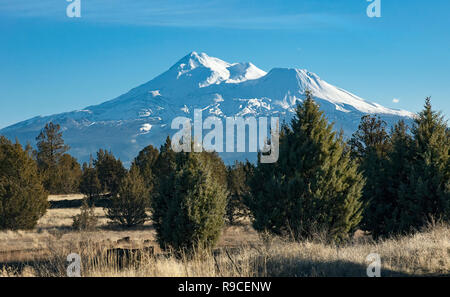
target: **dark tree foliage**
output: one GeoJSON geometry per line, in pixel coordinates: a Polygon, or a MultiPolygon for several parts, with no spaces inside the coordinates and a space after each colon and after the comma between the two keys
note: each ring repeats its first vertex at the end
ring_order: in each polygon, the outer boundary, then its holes
{"type": "Polygon", "coordinates": [[[450,136],[447,124],[440,112],[433,111],[430,98],[426,98],[424,109],[418,115],[415,120],[412,130],[413,139],[411,147],[411,158],[412,162],[410,166],[409,174],[401,184],[398,193],[399,204],[398,208],[399,222],[394,231],[397,233],[403,233],[418,229],[425,225],[432,220],[439,219],[446,221],[450,221],[450,161],[449,157],[450,147],[450,136]]]}
{"type": "Polygon", "coordinates": [[[60,125],[49,122],[36,138],[37,144],[36,158],[40,175],[43,177],[45,188],[52,194],[67,194],[76,192],[80,181],[81,170],[77,160],[66,153],[70,147],[64,143],[60,125]]]}
{"type": "Polygon", "coordinates": [[[56,167],[63,154],[69,150],[69,146],[65,145],[62,134],[60,125],[49,122],[44,128],[36,138],[37,144],[37,160],[39,168],[46,169],[56,167]]]}
{"type": "Polygon", "coordinates": [[[156,163],[158,182],[157,190],[152,201],[152,219],[156,230],[159,243],[162,248],[172,248],[178,251],[182,250],[189,252],[196,248],[211,248],[217,241],[224,223],[224,218],[226,202],[226,189],[224,185],[226,181],[226,174],[216,171],[225,167],[215,153],[176,153],[172,151],[170,139],[167,138],[166,143],[161,147],[160,154],[156,163]],[[219,177],[223,175],[223,180],[219,177]]]}
{"type": "Polygon", "coordinates": [[[119,187],[118,193],[113,196],[110,204],[106,209],[106,215],[113,223],[128,227],[143,225],[147,219],[146,211],[149,207],[149,191],[144,181],[137,168],[135,167],[130,170],[130,171],[122,180],[119,187]]]}
{"type": "Polygon", "coordinates": [[[409,182],[409,175],[411,171],[411,167],[414,161],[413,152],[413,141],[412,137],[408,132],[408,127],[404,121],[399,121],[392,129],[390,134],[391,148],[388,154],[388,158],[382,182],[379,186],[385,190],[385,195],[378,201],[373,216],[377,218],[378,224],[374,224],[370,230],[375,238],[384,237],[398,233],[402,228],[403,223],[401,219],[401,207],[399,199],[403,194],[405,187],[404,185],[409,182]]]}
{"type": "Polygon", "coordinates": [[[151,145],[149,145],[139,152],[138,156],[135,159],[131,167],[137,167],[141,175],[144,179],[148,189],[152,191],[155,185],[155,169],[157,160],[159,155],[159,151],[151,145]]]}
{"type": "Polygon", "coordinates": [[[314,236],[318,232],[325,232],[330,240],[342,240],[347,238],[357,227],[361,219],[361,204],[360,200],[364,179],[357,171],[357,167],[346,150],[341,133],[338,137],[312,98],[311,93],[307,92],[305,101],[297,107],[296,116],[291,122],[290,127],[284,125],[280,134],[280,150],[278,162],[271,164],[263,164],[259,161],[253,178],[250,183],[252,198],[248,201],[253,217],[253,226],[257,231],[291,236],[297,240],[314,236]]]}
{"type": "Polygon", "coordinates": [[[58,173],[58,177],[59,177],[55,183],[57,190],[58,188],[58,193],[64,194],[77,193],[79,189],[80,183],[81,181],[82,171],[78,162],[75,158],[68,154],[63,154],[59,161],[57,169],[58,173]]]}
{"type": "MultiPolygon", "coordinates": [[[[169,202],[173,200],[174,178],[176,170],[176,154],[171,147],[171,141],[169,137],[167,137],[165,143],[161,146],[159,154],[155,164],[155,176],[157,177],[155,181],[156,184],[155,189],[152,194],[152,199],[151,203],[152,209],[152,220],[157,234],[163,234],[163,220],[168,212],[169,202]]],[[[160,244],[163,245],[165,244],[160,239],[160,244]]]]}
{"type": "Polygon", "coordinates": [[[376,116],[370,115],[366,115],[361,118],[361,122],[357,130],[349,142],[352,158],[358,162],[359,166],[359,170],[363,175],[366,181],[363,190],[362,200],[364,204],[363,218],[361,223],[361,227],[366,230],[375,230],[378,226],[386,223],[382,221],[384,217],[379,215],[386,211],[393,211],[389,207],[390,203],[386,204],[387,195],[385,186],[386,178],[386,171],[388,167],[388,153],[390,149],[390,141],[388,133],[386,131],[386,123],[376,116]]]}
{"type": "Polygon", "coordinates": [[[161,146],[159,155],[156,161],[155,167],[156,185],[155,189],[152,194],[151,208],[152,212],[152,221],[156,231],[159,243],[163,248],[166,243],[164,240],[164,232],[167,232],[166,226],[168,225],[165,220],[169,211],[169,207],[170,201],[173,201],[174,187],[175,187],[174,180],[176,169],[176,154],[171,147],[171,141],[169,137],[167,137],[165,143],[161,146]]]}
{"type": "Polygon", "coordinates": [[[366,203],[363,228],[371,233],[375,238],[408,233],[418,230],[429,222],[438,219],[448,221],[450,205],[449,183],[450,177],[449,153],[450,147],[448,127],[440,113],[433,111],[429,97],[427,97],[424,110],[417,115],[410,134],[405,123],[401,121],[395,125],[391,131],[390,136],[386,136],[383,125],[369,116],[363,118],[360,128],[352,140],[353,154],[359,160],[360,168],[367,180],[363,196],[366,203]]]}
{"type": "Polygon", "coordinates": [[[102,193],[108,193],[114,195],[118,193],[120,183],[126,174],[126,170],[123,165],[120,159],[116,159],[112,153],[105,150],[100,149],[97,153],[97,157],[93,163],[96,169],[99,180],[101,185],[102,193]]]}
{"type": "Polygon", "coordinates": [[[199,158],[201,159],[202,163],[203,164],[207,164],[207,165],[210,169],[213,176],[213,178],[219,185],[225,189],[228,189],[227,168],[223,161],[220,157],[217,152],[213,152],[203,151],[199,154],[199,158]]]}
{"type": "Polygon", "coordinates": [[[82,175],[79,188],[80,192],[88,197],[91,202],[96,198],[98,198],[102,191],[101,183],[98,177],[96,168],[94,168],[92,164],[92,159],[88,166],[87,162],[83,164],[82,175]]]}
{"type": "Polygon", "coordinates": [[[31,156],[31,151],[29,148],[24,151],[19,143],[13,144],[8,140],[0,135],[0,230],[8,229],[12,230],[25,229],[32,229],[40,218],[44,215],[48,206],[47,193],[44,188],[35,162],[31,156]]]}
{"type": "Polygon", "coordinates": [[[249,216],[249,211],[246,205],[246,200],[250,193],[249,181],[253,174],[254,166],[248,161],[244,163],[236,161],[233,166],[228,166],[227,171],[228,191],[229,191],[227,199],[226,217],[229,224],[235,224],[239,219],[249,216]]]}

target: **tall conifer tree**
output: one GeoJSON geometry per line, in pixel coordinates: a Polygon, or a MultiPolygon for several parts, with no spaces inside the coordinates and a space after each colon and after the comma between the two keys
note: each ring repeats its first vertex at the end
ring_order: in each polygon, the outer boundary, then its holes
{"type": "Polygon", "coordinates": [[[412,153],[413,160],[408,178],[403,184],[399,193],[400,195],[399,200],[400,224],[397,231],[402,233],[417,229],[423,226],[428,222],[434,219],[439,219],[450,220],[450,163],[449,159],[450,145],[450,139],[448,127],[446,122],[441,114],[433,110],[430,98],[426,98],[424,109],[416,116],[412,132],[413,136],[412,153]]]}
{"type": "Polygon", "coordinates": [[[263,164],[259,163],[251,183],[252,195],[249,205],[254,217],[254,227],[259,231],[268,231],[275,234],[290,235],[296,239],[309,238],[319,231],[328,234],[329,239],[336,240],[344,239],[354,231],[361,219],[361,205],[360,198],[364,181],[362,175],[358,173],[356,164],[351,160],[342,138],[342,132],[339,136],[334,132],[332,124],[328,124],[327,120],[308,92],[303,103],[297,107],[296,116],[291,122],[290,127],[284,126],[280,134],[280,156],[278,162],[274,164],[263,164]]]}
{"type": "Polygon", "coordinates": [[[365,230],[373,231],[385,224],[384,219],[385,206],[386,196],[386,170],[388,167],[388,153],[390,149],[390,143],[389,136],[386,130],[386,123],[377,116],[367,115],[362,117],[358,129],[353,135],[349,142],[351,149],[351,157],[356,160],[359,166],[359,170],[363,175],[366,181],[363,191],[362,199],[364,206],[363,218],[360,226],[365,230]]]}

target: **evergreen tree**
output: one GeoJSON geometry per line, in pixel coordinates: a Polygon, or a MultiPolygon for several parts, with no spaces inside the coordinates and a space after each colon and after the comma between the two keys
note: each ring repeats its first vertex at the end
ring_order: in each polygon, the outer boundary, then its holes
{"type": "MultiPolygon", "coordinates": [[[[175,186],[174,182],[174,178],[176,171],[176,154],[171,147],[171,141],[169,137],[167,137],[165,142],[160,149],[160,153],[157,158],[154,171],[156,178],[155,182],[156,184],[153,192],[151,201],[152,217],[153,226],[154,226],[157,234],[163,234],[166,230],[163,224],[166,224],[165,219],[169,210],[169,202],[173,200],[173,190],[175,186]]],[[[162,246],[165,244],[163,240],[158,240],[162,246]]]]}
{"type": "Polygon", "coordinates": [[[364,206],[363,218],[361,223],[362,229],[373,231],[386,223],[383,220],[386,211],[393,211],[385,205],[387,193],[386,192],[386,170],[388,167],[388,153],[390,149],[390,142],[388,133],[386,131],[386,123],[378,117],[371,115],[366,115],[361,118],[361,122],[357,130],[349,142],[352,158],[358,162],[359,166],[359,170],[363,175],[366,181],[363,191],[362,199],[364,206]]]}
{"type": "Polygon", "coordinates": [[[44,215],[48,206],[47,193],[44,188],[35,162],[32,158],[30,149],[23,150],[19,143],[13,144],[8,140],[0,135],[0,230],[8,229],[12,230],[25,229],[32,229],[40,218],[44,215]]]}
{"type": "Polygon", "coordinates": [[[305,101],[297,107],[296,116],[291,122],[290,127],[284,125],[280,134],[280,156],[278,162],[274,164],[261,164],[259,160],[254,177],[250,183],[252,195],[249,204],[254,220],[253,226],[258,230],[283,235],[290,235],[297,240],[313,236],[316,231],[326,232],[330,240],[339,240],[347,238],[349,234],[354,231],[361,219],[361,204],[359,200],[364,182],[362,175],[357,172],[357,166],[350,158],[349,152],[345,152],[345,145],[342,139],[342,132],[338,137],[314,101],[311,94],[307,92],[305,101]]]}
{"type": "Polygon", "coordinates": [[[178,250],[192,251],[193,248],[208,248],[214,246],[218,239],[224,222],[224,218],[226,202],[226,190],[214,170],[218,165],[212,156],[201,153],[174,153],[170,147],[170,139],[166,139],[166,144],[161,147],[161,152],[157,162],[159,170],[164,171],[166,175],[160,175],[159,189],[152,202],[152,216],[157,234],[158,240],[162,248],[170,247],[178,250]]]}
{"type": "Polygon", "coordinates": [[[135,166],[123,179],[119,187],[118,193],[113,196],[111,203],[106,209],[106,215],[112,222],[123,226],[130,227],[144,224],[147,219],[146,211],[149,207],[149,192],[147,187],[137,168],[135,166]]]}
{"type": "Polygon", "coordinates": [[[155,174],[159,177],[167,177],[171,175],[172,174],[176,167],[176,153],[172,150],[171,145],[171,141],[170,137],[167,137],[165,142],[160,148],[160,153],[155,163],[155,174]]]}
{"type": "Polygon", "coordinates": [[[152,191],[155,185],[155,178],[156,180],[155,173],[156,162],[159,155],[159,151],[151,145],[149,145],[139,152],[138,156],[135,159],[132,165],[132,167],[136,166],[139,170],[140,173],[144,179],[149,190],[152,191]]]}
{"type": "Polygon", "coordinates": [[[250,193],[249,180],[251,178],[253,170],[253,165],[249,162],[244,163],[236,161],[233,166],[229,166],[227,169],[227,173],[228,189],[229,193],[227,199],[226,216],[229,224],[234,224],[238,220],[248,215],[248,209],[245,203],[247,198],[250,193]]]}
{"type": "Polygon", "coordinates": [[[75,158],[68,154],[63,154],[59,161],[58,167],[57,168],[58,178],[55,183],[56,188],[59,194],[72,194],[78,192],[81,180],[82,172],[80,165],[75,158]]]}
{"type": "Polygon", "coordinates": [[[55,167],[64,153],[65,153],[69,150],[69,146],[65,145],[62,135],[61,128],[59,124],[55,124],[52,122],[46,124],[44,128],[36,138],[38,151],[37,152],[37,161],[39,167],[45,169],[55,167]]]}
{"type": "Polygon", "coordinates": [[[98,197],[101,193],[102,192],[102,188],[100,182],[99,178],[98,180],[97,170],[93,167],[92,163],[92,159],[89,164],[85,163],[83,164],[82,175],[80,183],[79,190],[82,194],[86,195],[91,201],[98,197]]]}
{"type": "Polygon", "coordinates": [[[450,145],[450,140],[447,123],[439,112],[433,111],[430,98],[426,98],[424,110],[419,113],[415,120],[412,130],[413,137],[412,152],[412,158],[413,160],[408,178],[401,186],[399,193],[399,210],[400,223],[396,231],[399,233],[403,233],[418,229],[433,219],[442,219],[448,221],[450,220],[450,167],[449,159],[450,145]]]}
{"type": "Polygon", "coordinates": [[[362,163],[367,156],[373,153],[384,158],[389,150],[389,136],[386,130],[386,122],[382,120],[379,116],[369,115],[364,115],[361,119],[358,129],[353,135],[349,143],[352,150],[352,158],[356,159],[362,163]]]}
{"type": "Polygon", "coordinates": [[[220,184],[220,185],[226,189],[227,189],[228,185],[227,174],[227,168],[222,159],[218,154],[217,152],[205,151],[204,149],[199,155],[203,162],[209,166],[213,175],[214,180],[220,184]]]}
{"type": "Polygon", "coordinates": [[[112,153],[105,150],[100,149],[97,153],[97,158],[94,162],[94,165],[97,171],[97,174],[100,181],[103,193],[110,193],[112,196],[118,193],[120,183],[126,174],[126,170],[123,165],[120,159],[116,159],[112,153]]]}
{"type": "Polygon", "coordinates": [[[69,150],[69,146],[65,145],[62,134],[60,125],[49,122],[36,138],[37,146],[36,158],[40,174],[43,176],[45,188],[52,194],[60,194],[65,191],[59,187],[64,183],[62,175],[70,175],[71,173],[62,172],[62,170],[67,168],[61,167],[60,166],[61,157],[69,150]]]}
{"type": "Polygon", "coordinates": [[[404,185],[408,182],[413,162],[414,162],[412,148],[412,138],[408,131],[408,127],[404,121],[399,121],[393,128],[391,132],[391,149],[388,154],[388,161],[385,170],[385,177],[380,187],[385,187],[385,195],[383,200],[379,200],[376,206],[377,211],[374,213],[374,217],[378,217],[379,221],[379,225],[374,225],[371,232],[375,238],[382,236],[386,237],[396,233],[402,228],[402,222],[400,216],[402,207],[399,203],[399,197],[403,195],[404,185]]]}
{"type": "Polygon", "coordinates": [[[95,229],[98,223],[98,218],[95,213],[94,206],[95,205],[89,205],[87,199],[84,199],[80,210],[80,214],[74,216],[73,218],[73,222],[72,227],[77,230],[80,231],[91,231],[95,229]]]}
{"type": "MultiPolygon", "coordinates": [[[[408,128],[402,120],[392,129],[390,139],[390,147],[386,157],[378,164],[382,165],[379,173],[372,182],[377,191],[373,191],[370,198],[370,206],[366,212],[366,218],[370,218],[372,224],[365,224],[366,228],[375,238],[407,233],[418,229],[433,219],[441,219],[448,220],[450,200],[449,195],[449,135],[446,123],[440,114],[432,110],[430,99],[427,98],[424,110],[416,117],[411,136],[408,132],[408,128]]],[[[377,166],[371,164],[365,166],[377,166]]]]}

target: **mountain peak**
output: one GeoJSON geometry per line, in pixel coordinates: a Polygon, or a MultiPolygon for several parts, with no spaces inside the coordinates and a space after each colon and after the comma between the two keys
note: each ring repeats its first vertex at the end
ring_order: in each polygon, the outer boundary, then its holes
{"type": "Polygon", "coordinates": [[[206,53],[201,52],[199,53],[195,51],[192,51],[177,62],[174,66],[187,65],[191,66],[192,69],[201,66],[208,68],[211,68],[218,65],[213,65],[216,64],[226,66],[230,65],[230,64],[220,59],[208,56],[206,53]]]}
{"type": "Polygon", "coordinates": [[[239,83],[248,80],[256,79],[266,75],[266,72],[260,69],[250,62],[238,63],[230,63],[214,57],[208,56],[206,53],[193,51],[188,54],[171,67],[170,71],[175,73],[177,80],[186,80],[195,81],[199,84],[197,86],[201,88],[216,84],[227,83],[239,83]]]}
{"type": "MultiPolygon", "coordinates": [[[[193,51],[182,58],[168,70],[151,80],[114,99],[81,110],[44,117],[36,117],[0,130],[0,134],[12,139],[18,138],[21,143],[32,142],[47,122],[59,123],[64,130],[64,138],[71,147],[71,153],[81,161],[88,161],[91,154],[101,148],[111,150],[129,165],[141,149],[149,144],[160,146],[167,136],[175,133],[170,128],[173,119],[180,116],[191,117],[193,109],[201,109],[206,116],[213,115],[221,118],[250,115],[257,116],[277,116],[282,121],[289,121],[295,114],[295,106],[303,98],[305,90],[309,89],[329,120],[336,123],[336,129],[342,128],[348,137],[356,130],[361,116],[368,113],[377,113],[390,125],[401,119],[411,120],[412,114],[406,111],[389,109],[378,104],[367,101],[349,92],[328,83],[315,74],[304,69],[288,68],[274,68],[268,74],[249,62],[239,63],[230,63],[203,53],[193,51]]],[[[236,157],[232,157],[240,160],[256,158],[256,154],[236,157]]]]}

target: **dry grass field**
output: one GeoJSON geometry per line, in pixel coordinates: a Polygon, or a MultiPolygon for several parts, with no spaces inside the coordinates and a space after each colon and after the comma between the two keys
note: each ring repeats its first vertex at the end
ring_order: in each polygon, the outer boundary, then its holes
{"type": "MultiPolygon", "coordinates": [[[[0,232],[0,276],[67,276],[67,254],[78,253],[82,260],[81,276],[251,276],[366,276],[367,265],[366,258],[370,253],[378,253],[381,258],[381,276],[450,276],[450,226],[434,225],[414,235],[376,242],[365,236],[357,236],[352,242],[340,246],[327,244],[318,237],[314,240],[302,242],[292,242],[285,239],[273,238],[262,240],[247,221],[238,226],[228,226],[224,230],[217,248],[213,253],[198,252],[192,257],[177,257],[159,250],[155,241],[155,234],[150,222],[139,228],[129,229],[122,229],[108,225],[102,208],[94,209],[99,217],[99,225],[95,231],[87,232],[76,231],[71,228],[73,216],[79,213],[79,208],[59,208],[49,209],[33,231],[0,232]],[[128,264],[118,263],[117,259],[108,254],[108,248],[130,248],[137,249],[152,246],[156,249],[153,254],[143,254],[133,261],[133,255],[128,264]]],[[[79,195],[49,197],[50,201],[78,200],[83,197],[79,195]]]]}

